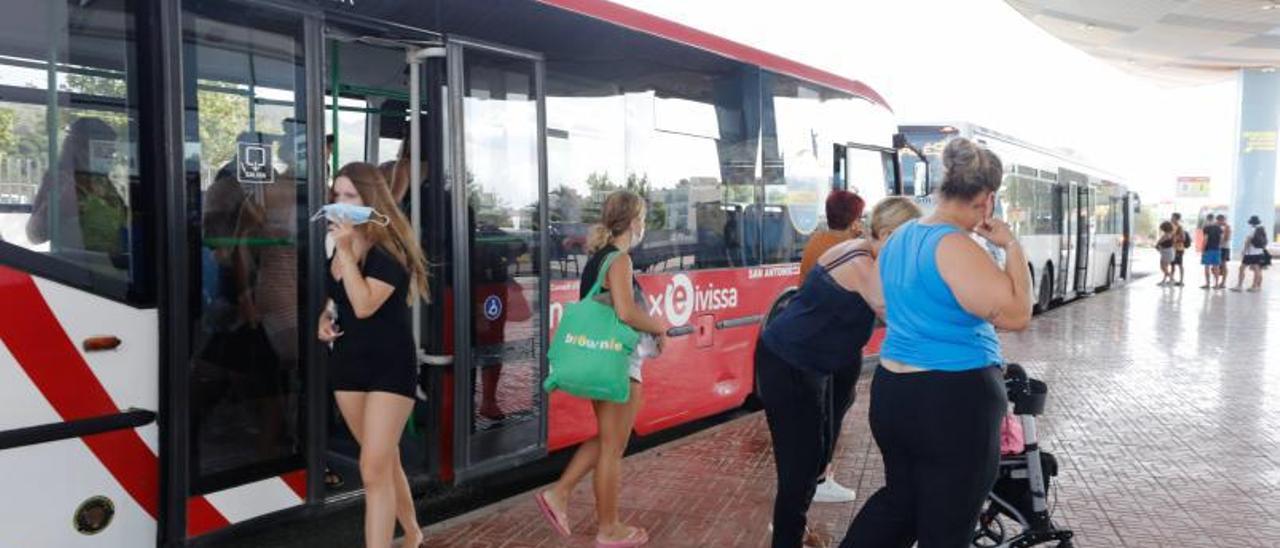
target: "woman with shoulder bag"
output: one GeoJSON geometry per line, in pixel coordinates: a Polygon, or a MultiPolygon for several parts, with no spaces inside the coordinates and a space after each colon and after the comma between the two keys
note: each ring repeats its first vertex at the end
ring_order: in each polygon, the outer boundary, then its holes
{"type": "Polygon", "coordinates": [[[661,352],[665,336],[663,324],[645,313],[643,296],[635,279],[629,250],[637,246],[644,238],[646,207],[642,197],[628,191],[618,191],[609,195],[602,206],[600,223],[593,227],[588,247],[591,257],[583,268],[580,287],[580,298],[594,297],[592,290],[599,284],[598,296],[611,304],[621,322],[642,333],[641,339],[629,361],[630,387],[626,401],[618,402],[596,399],[591,400],[598,426],[598,435],[580,445],[558,481],[535,496],[537,504],[554,529],[563,536],[571,536],[570,523],[567,513],[570,494],[581,479],[592,472],[598,522],[595,546],[602,548],[624,548],[644,545],[648,540],[648,532],[642,528],[623,524],[618,514],[622,457],[642,401],[641,367],[643,359],[661,352]]]}
{"type": "Polygon", "coordinates": [[[1262,268],[1269,262],[1269,254],[1266,249],[1267,241],[1266,233],[1258,216],[1252,215],[1247,223],[1253,227],[1253,232],[1245,241],[1245,246],[1242,252],[1242,262],[1239,270],[1237,286],[1231,289],[1236,292],[1242,291],[1246,268],[1254,273],[1253,282],[1248,291],[1253,292],[1261,291],[1262,268]]]}

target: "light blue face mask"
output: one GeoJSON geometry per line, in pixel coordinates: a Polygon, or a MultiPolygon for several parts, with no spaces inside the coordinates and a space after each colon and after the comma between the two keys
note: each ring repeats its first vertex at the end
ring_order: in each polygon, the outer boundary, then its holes
{"type": "Polygon", "coordinates": [[[332,203],[324,206],[312,216],[311,220],[316,221],[323,218],[333,223],[347,223],[358,225],[371,222],[379,225],[386,226],[390,223],[390,218],[370,207],[341,203],[332,203]]]}

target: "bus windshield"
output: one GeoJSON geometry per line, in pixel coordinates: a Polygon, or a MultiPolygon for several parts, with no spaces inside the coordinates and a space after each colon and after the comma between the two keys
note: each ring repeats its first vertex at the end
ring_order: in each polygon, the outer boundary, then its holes
{"type": "MultiPolygon", "coordinates": [[[[925,130],[912,130],[903,132],[908,142],[922,152],[927,159],[929,179],[935,186],[942,181],[942,152],[951,135],[936,129],[925,130]]],[[[903,194],[910,196],[923,196],[928,193],[923,180],[917,180],[917,165],[921,160],[913,154],[901,154],[902,168],[903,194]]]]}

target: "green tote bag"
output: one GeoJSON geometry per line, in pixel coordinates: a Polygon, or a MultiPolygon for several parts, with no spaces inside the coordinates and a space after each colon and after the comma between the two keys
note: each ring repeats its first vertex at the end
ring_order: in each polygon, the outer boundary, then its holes
{"type": "Polygon", "coordinates": [[[599,292],[611,264],[619,253],[609,254],[602,263],[595,283],[587,295],[578,302],[566,305],[559,324],[548,350],[550,372],[543,385],[546,391],[560,390],[579,397],[616,402],[626,402],[630,396],[629,361],[641,334],[621,321],[613,308],[594,299],[599,292]]]}

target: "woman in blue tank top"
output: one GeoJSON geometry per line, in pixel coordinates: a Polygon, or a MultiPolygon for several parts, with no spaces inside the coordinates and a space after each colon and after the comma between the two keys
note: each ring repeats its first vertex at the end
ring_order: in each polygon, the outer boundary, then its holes
{"type": "Polygon", "coordinates": [[[907,198],[897,197],[881,201],[871,213],[871,238],[841,242],[820,255],[795,296],[766,327],[756,348],[755,359],[759,391],[772,437],[778,489],[774,500],[772,548],[800,548],[805,537],[806,513],[835,441],[826,424],[834,416],[829,395],[833,373],[861,366],[863,347],[871,336],[876,317],[883,308],[874,257],[889,234],[901,224],[922,215],[918,207],[907,198]]]}
{"type": "Polygon", "coordinates": [[[998,466],[1000,422],[1008,407],[999,366],[1002,360],[995,328],[1020,331],[1028,325],[1031,314],[1030,279],[1025,256],[1007,224],[991,217],[1003,173],[1002,163],[993,153],[965,138],[951,140],[943,152],[945,174],[936,211],[925,218],[900,227],[882,249],[878,266],[886,310],[887,333],[871,388],[870,419],[872,432],[884,459],[885,485],[868,500],[851,525],[841,547],[907,547],[917,541],[919,548],[958,548],[969,545],[981,505],[994,483],[998,466]],[[970,235],[975,233],[1006,252],[1005,267],[1001,268],[970,235]]]}

